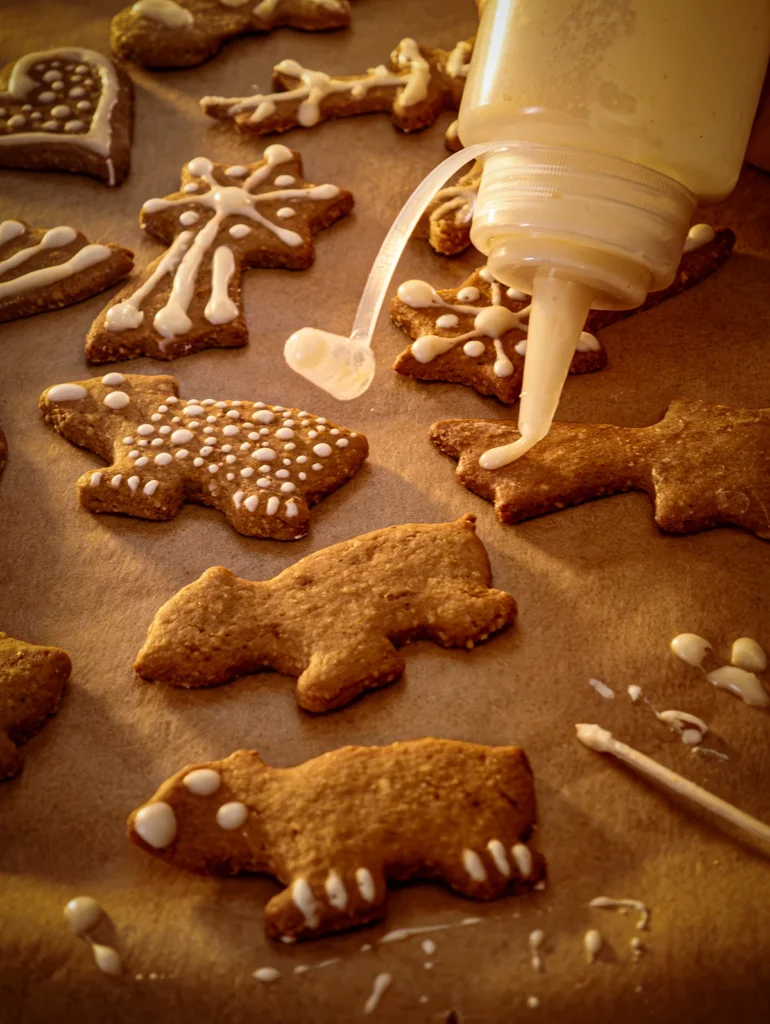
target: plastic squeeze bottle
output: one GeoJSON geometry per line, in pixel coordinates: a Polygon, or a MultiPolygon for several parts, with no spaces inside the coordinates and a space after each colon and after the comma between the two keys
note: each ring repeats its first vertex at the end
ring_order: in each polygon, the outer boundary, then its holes
{"type": "Polygon", "coordinates": [[[393,225],[372,268],[350,339],[305,327],[288,340],[285,353],[290,366],[340,399],[355,397],[367,389],[375,372],[370,340],[392,272],[414,226],[438,187],[471,158],[483,155],[484,165],[471,231],[472,243],[486,255],[491,272],[503,283],[532,295],[519,419],[519,440],[482,454],[481,465],[493,470],[518,458],[548,433],[589,308],[624,309],[641,305],[649,291],[666,288],[674,278],[695,206],[724,198],[736,184],[770,52],[770,0],[485,0],[459,116],[459,138],[467,148],[446,160],[419,185],[393,225]]]}

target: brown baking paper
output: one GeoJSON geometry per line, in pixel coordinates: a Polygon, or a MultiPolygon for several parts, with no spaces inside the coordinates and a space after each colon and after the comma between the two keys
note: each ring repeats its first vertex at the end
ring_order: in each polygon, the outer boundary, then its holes
{"type": "MultiPolygon", "coordinates": [[[[456,385],[411,383],[389,370],[405,339],[383,316],[374,342],[380,370],[369,393],[351,404],[337,403],[288,371],[280,354],[287,334],[306,324],[347,333],[373,257],[394,215],[420,178],[444,156],[443,131],[451,116],[416,136],[401,136],[386,116],[371,115],[280,137],[303,153],[308,180],[348,186],[357,198],[354,214],[317,237],[317,261],[309,272],[252,271],[244,279],[251,343],[241,350],[209,351],[168,364],[139,359],[114,369],[177,375],[183,396],[252,399],[304,407],[367,434],[372,458],[354,480],[315,509],[310,536],[294,544],[237,536],[217,511],[189,506],[167,524],[88,514],[76,502],[75,481],[98,457],[71,446],[41,422],[36,401],[45,387],[114,368],[86,368],[84,334],[110,294],[0,328],[0,417],[11,453],[0,483],[0,629],[33,642],[65,647],[75,667],[61,711],[25,749],[26,765],[18,779],[0,784],[0,1019],[6,1024],[49,1022],[343,1022],[360,1020],[376,974],[389,971],[394,979],[371,1020],[442,1023],[452,1009],[462,1021],[761,1021],[770,1012],[770,865],[650,787],[574,740],[574,722],[592,721],[755,815],[770,820],[770,718],[720,691],[667,652],[670,639],[682,630],[702,633],[726,659],[732,639],[747,634],[770,646],[767,612],[770,545],[732,528],[679,538],[659,532],[645,494],[616,496],[508,528],[497,523],[490,505],[456,485],[453,463],[430,446],[426,430],[437,418],[517,414],[456,385]],[[534,841],[549,861],[547,890],[482,906],[425,883],[393,891],[386,924],[292,947],[268,942],[262,932],[263,905],[278,888],[269,878],[215,879],[182,874],[145,855],[124,839],[124,820],[167,776],[185,764],[255,747],[270,764],[290,765],[346,743],[373,744],[428,735],[524,745],[534,769],[540,813],[534,841]],[[521,610],[516,628],[467,653],[422,643],[407,649],[404,680],[335,713],[317,718],[297,711],[291,679],[264,673],[218,689],[184,692],[137,681],[131,665],[159,605],[213,564],[253,579],[269,578],[311,551],[389,524],[446,520],[473,511],[499,587],[514,593],[521,610]],[[98,898],[115,924],[97,935],[117,945],[126,967],[119,979],[100,974],[85,942],[71,935],[61,913],[67,900],[82,893],[98,898]],[[637,683],[657,708],[688,710],[709,722],[708,745],[728,754],[728,762],[700,759],[625,693],[637,683]],[[635,917],[587,908],[596,895],[641,898],[652,910],[649,932],[636,933],[635,917]],[[426,956],[419,938],[377,947],[388,929],[436,923],[451,926],[430,936],[437,952],[426,956]],[[596,965],[585,964],[581,936],[598,927],[606,941],[596,965]],[[527,937],[535,927],[545,931],[542,974],[530,967],[527,937]],[[269,987],[251,977],[259,966],[276,966],[282,977],[269,987]],[[615,700],[603,700],[587,683],[594,676],[615,689],[615,700]],[[332,958],[336,964],[295,977],[293,967],[332,958]],[[632,964],[629,940],[639,933],[649,952],[632,964]]],[[[84,176],[0,171],[0,215],[49,226],[65,223],[136,250],[139,266],[162,250],[137,227],[141,202],[175,189],[182,163],[199,154],[235,163],[254,159],[270,141],[244,137],[203,117],[199,97],[268,88],[272,64],[289,55],[311,66],[348,73],[382,62],[402,36],[445,47],[473,32],[474,8],[462,0],[360,0],[350,30],[320,35],[286,31],[234,41],[203,67],[171,73],[136,71],[137,107],[132,171],[124,186],[111,190],[84,176]]],[[[737,230],[737,253],[716,275],[684,296],[602,332],[610,367],[566,384],[560,419],[653,424],[677,394],[751,407],[770,405],[770,181],[747,170],[732,198],[705,216],[737,230]]],[[[4,62],[35,48],[77,43],[106,51],[109,19],[120,3],[40,1],[5,7],[0,52],[4,62]]],[[[424,278],[437,286],[455,287],[480,260],[472,251],[450,261],[414,240],[393,279],[424,278]]]]}

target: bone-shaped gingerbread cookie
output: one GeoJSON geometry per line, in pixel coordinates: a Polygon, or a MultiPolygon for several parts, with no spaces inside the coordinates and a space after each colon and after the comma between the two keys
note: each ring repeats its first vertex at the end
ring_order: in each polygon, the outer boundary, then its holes
{"type": "Polygon", "coordinates": [[[100,455],[110,466],[84,474],[77,483],[80,505],[92,512],[114,512],[157,520],[172,519],[186,500],[219,508],[236,530],[247,536],[291,540],[307,535],[311,506],[341,486],[357,472],[369,451],[366,437],[305,411],[251,401],[179,400],[177,379],[166,375],[125,375],[114,372],[98,378],[56,385],[46,390],[39,401],[45,419],[65,438],[100,455]]]}
{"type": "Polygon", "coordinates": [[[425,638],[446,647],[471,647],[514,620],[517,604],[510,594],[490,588],[491,573],[486,550],[475,534],[475,517],[467,515],[451,523],[391,526],[321,550],[294,564],[272,580],[257,582],[240,579],[223,567],[212,568],[169,600],[156,614],[134,668],[143,679],[190,687],[217,685],[265,668],[297,677],[297,702],[308,711],[323,712],[346,704],[363,691],[388,684],[403,675],[405,661],[394,646],[425,638]]]}
{"type": "Polygon", "coordinates": [[[380,747],[343,747],[291,768],[279,770],[263,763],[256,751],[239,750],[226,759],[187,767],[163,784],[152,799],[129,816],[128,835],[139,847],[178,868],[212,874],[266,873],[274,876],[287,887],[266,906],[265,927],[269,936],[286,940],[312,938],[380,919],[385,913],[388,880],[427,879],[440,881],[466,897],[485,901],[530,888],[544,877],[543,857],[526,844],[536,817],[532,775],[525,753],[517,746],[493,747],[429,737],[380,747]]]}
{"type": "Polygon", "coordinates": [[[325,120],[367,113],[390,112],[395,126],[406,133],[430,126],[444,109],[457,110],[460,104],[473,47],[473,40],[460,41],[451,51],[435,48],[421,48],[412,38],[404,38],[390,56],[391,68],[380,65],[359,75],[337,76],[304,67],[295,60],[283,60],[272,70],[276,92],[242,97],[207,96],[200,101],[203,112],[215,118],[232,121],[239,130],[259,134],[287,131],[295,127],[311,127],[325,120]]]}
{"type": "Polygon", "coordinates": [[[71,662],[67,653],[61,649],[34,645],[13,638],[0,631],[0,780],[16,775],[22,768],[22,757],[18,747],[38,731],[49,717],[58,710],[65,685],[71,673],[71,662]]]}
{"type": "Polygon", "coordinates": [[[111,24],[110,39],[113,52],[120,57],[148,67],[160,68],[187,67],[201,63],[214,55],[226,40],[245,34],[265,33],[282,26],[309,31],[329,30],[346,26],[350,19],[350,0],[138,0],[114,16],[111,24]]]}
{"type": "Polygon", "coordinates": [[[133,267],[133,255],[131,251],[110,243],[94,244],[74,228],[62,225],[49,229],[34,228],[19,220],[0,221],[0,322],[70,305],[103,290],[127,275],[133,267]]]}
{"type": "Polygon", "coordinates": [[[122,183],[129,170],[133,91],[130,78],[104,56],[90,49],[58,48],[28,54],[5,68],[0,75],[0,167],[61,170],[92,175],[111,186],[122,183]]]}
{"type": "Polygon", "coordinates": [[[331,184],[313,185],[303,179],[300,155],[279,144],[266,147],[262,159],[248,165],[216,164],[204,157],[196,157],[183,168],[181,190],[164,198],[154,198],[143,204],[140,221],[146,232],[171,246],[122,289],[93,324],[86,341],[86,358],[93,363],[105,363],[145,355],[167,360],[211,347],[237,347],[247,344],[248,331],[242,307],[240,278],[243,270],[250,267],[304,269],[314,261],[313,235],[350,211],[353,205],[352,194],[331,184]]]}
{"type": "Polygon", "coordinates": [[[770,409],[751,410],[711,404],[696,400],[673,400],[662,420],[650,427],[633,428],[596,424],[554,423],[548,436],[522,457],[498,470],[484,470],[478,462],[482,452],[512,443],[519,435],[512,423],[481,420],[442,421],[432,425],[430,439],[444,453],[459,461],[456,477],[464,486],[493,502],[499,520],[511,523],[600,497],[631,490],[645,490],[654,501],[656,522],[662,529],[676,533],[694,532],[723,524],[738,525],[764,539],[770,539],[770,409]]]}

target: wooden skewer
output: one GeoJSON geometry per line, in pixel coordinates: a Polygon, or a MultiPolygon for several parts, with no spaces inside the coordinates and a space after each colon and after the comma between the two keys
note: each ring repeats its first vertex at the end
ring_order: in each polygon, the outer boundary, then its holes
{"type": "Polygon", "coordinates": [[[585,745],[598,752],[612,754],[642,776],[652,779],[668,790],[688,799],[732,825],[753,839],[760,841],[762,853],[770,858],[770,826],[660,764],[651,758],[614,738],[610,732],[596,724],[581,723],[576,725],[577,739],[585,745]]]}

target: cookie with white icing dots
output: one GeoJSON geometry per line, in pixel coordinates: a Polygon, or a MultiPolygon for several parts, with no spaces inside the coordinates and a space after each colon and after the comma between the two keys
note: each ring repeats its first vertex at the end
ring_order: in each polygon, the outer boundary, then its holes
{"type": "Polygon", "coordinates": [[[133,252],[111,243],[95,244],[74,228],[62,225],[50,229],[34,228],[19,220],[0,221],[0,323],[70,305],[99,292],[127,276],[133,267],[133,252]]]}
{"type": "Polygon", "coordinates": [[[655,521],[661,529],[675,533],[689,533],[731,523],[770,541],[770,409],[743,409],[680,398],[672,402],[662,420],[652,426],[631,428],[600,424],[554,423],[548,435],[522,457],[498,469],[483,469],[478,460],[484,452],[512,444],[519,436],[514,423],[484,420],[447,420],[432,425],[430,438],[440,451],[458,461],[457,480],[470,490],[493,502],[499,520],[510,524],[594,499],[631,490],[647,491],[655,504],[655,521]]]}
{"type": "Polygon", "coordinates": [[[423,638],[448,647],[472,647],[515,620],[516,602],[510,594],[490,588],[491,572],[486,551],[475,532],[475,517],[467,515],[452,523],[395,525],[315,552],[264,583],[240,579],[223,567],[213,567],[173,597],[157,612],[134,668],[143,679],[190,687],[217,685],[266,668],[297,677],[298,704],[307,711],[324,712],[342,706],[367,690],[386,685],[402,676],[405,664],[395,646],[423,638]],[[355,609],[355,615],[340,615],[341,607],[355,609]]]}
{"type": "Polygon", "coordinates": [[[211,117],[231,121],[239,130],[260,135],[286,131],[296,127],[312,127],[326,120],[382,111],[392,115],[394,126],[407,133],[432,125],[443,110],[457,110],[462,96],[473,47],[473,39],[459,42],[451,51],[420,47],[412,38],[404,38],[390,54],[390,68],[380,65],[357,75],[337,76],[304,67],[294,59],[282,60],[273,70],[274,93],[237,97],[206,96],[200,100],[203,111],[211,117]]]}
{"type": "Polygon", "coordinates": [[[28,54],[0,71],[0,167],[40,170],[51,169],[91,175],[111,186],[122,183],[129,171],[133,98],[132,82],[122,69],[95,50],[76,48],[59,48],[28,54]]]}
{"type": "Polygon", "coordinates": [[[251,33],[265,33],[282,26],[309,31],[331,30],[347,26],[350,20],[350,0],[138,0],[130,6],[123,9],[112,19],[110,35],[112,50],[117,56],[147,67],[160,68],[185,67],[199,64],[213,56],[228,39],[251,33]]]}
{"type": "MultiPolygon", "coordinates": [[[[528,295],[497,282],[488,266],[475,271],[458,289],[435,290],[428,282],[416,280],[404,282],[391,302],[391,320],[414,341],[397,359],[393,367],[398,374],[418,380],[460,383],[510,405],[519,398],[522,382],[530,301],[528,295]]],[[[607,364],[606,352],[594,332],[653,307],[705,280],[725,262],[734,247],[735,235],[730,229],[713,230],[708,224],[698,224],[691,229],[675,281],[666,289],[649,295],[642,306],[628,310],[592,310],[578,341],[570,372],[578,374],[601,369],[607,364]]]]}
{"type": "Polygon", "coordinates": [[[369,452],[366,437],[305,411],[267,405],[261,402],[179,399],[177,379],[164,375],[149,376],[109,373],[103,377],[49,387],[39,401],[45,419],[66,439],[101,456],[110,465],[83,475],[77,483],[80,504],[92,513],[113,512],[156,520],[172,519],[186,501],[212,506],[222,511],[231,525],[244,536],[289,540],[303,538],[309,529],[310,507],[341,486],[356,473],[369,452]]]}
{"type": "Polygon", "coordinates": [[[313,185],[302,177],[302,157],[283,145],[267,146],[261,159],[246,165],[215,163],[203,156],[192,159],[183,167],[180,190],[164,198],[149,199],[142,207],[140,224],[148,234],[169,245],[165,253],[149,264],[115,296],[91,327],[86,340],[86,357],[90,363],[105,363],[147,355],[164,361],[212,347],[241,347],[248,342],[248,330],[242,307],[241,278],[245,268],[305,269],[312,264],[315,253],[312,236],[349,212],[354,205],[351,193],[332,184],[313,185]]]}
{"type": "Polygon", "coordinates": [[[22,768],[22,757],[18,747],[40,730],[48,717],[54,715],[59,707],[64,689],[71,672],[71,662],[67,653],[59,648],[38,646],[15,639],[0,631],[0,780],[15,776],[22,768]]]}
{"type": "Polygon", "coordinates": [[[275,876],[286,888],[270,900],[264,913],[268,936],[286,941],[312,938],[375,921],[386,915],[387,881],[417,878],[441,882],[465,897],[484,901],[531,889],[545,876],[545,861],[527,843],[535,821],[534,779],[524,751],[518,746],[490,746],[427,737],[380,747],[350,746],[339,748],[288,769],[266,765],[255,751],[239,750],[226,759],[188,766],[163,783],[151,800],[133,812],[128,819],[128,837],[140,848],[176,868],[208,874],[260,873],[275,876]]]}

